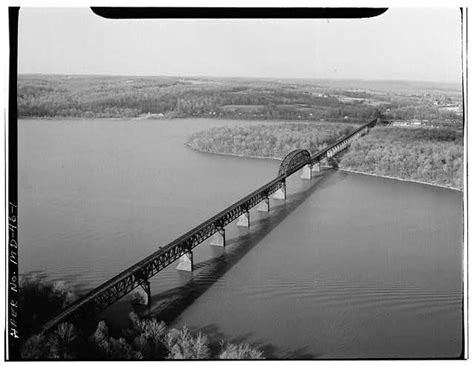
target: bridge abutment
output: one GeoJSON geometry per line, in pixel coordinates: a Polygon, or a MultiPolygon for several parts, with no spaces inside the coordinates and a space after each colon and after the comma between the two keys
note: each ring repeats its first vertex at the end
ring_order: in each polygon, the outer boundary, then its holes
{"type": "Polygon", "coordinates": [[[278,200],[286,200],[286,183],[282,183],[282,186],[273,194],[272,198],[278,200]]]}
{"type": "Polygon", "coordinates": [[[178,270],[192,272],[193,270],[193,255],[192,251],[189,251],[179,258],[179,260],[178,264],[176,268],[178,270]]]}
{"type": "Polygon", "coordinates": [[[244,227],[249,227],[250,225],[250,214],[248,210],[247,212],[246,212],[240,216],[238,218],[237,226],[244,227]]]}
{"type": "Polygon", "coordinates": [[[302,172],[301,179],[311,180],[312,178],[312,168],[311,164],[306,164],[308,165],[303,166],[302,172]]]}
{"type": "Polygon", "coordinates": [[[225,229],[223,228],[221,228],[212,236],[210,242],[208,243],[212,246],[223,247],[225,247],[225,229]]]}
{"type": "Polygon", "coordinates": [[[270,210],[269,198],[267,196],[262,202],[261,201],[257,207],[257,211],[265,212],[269,212],[270,210]]]}

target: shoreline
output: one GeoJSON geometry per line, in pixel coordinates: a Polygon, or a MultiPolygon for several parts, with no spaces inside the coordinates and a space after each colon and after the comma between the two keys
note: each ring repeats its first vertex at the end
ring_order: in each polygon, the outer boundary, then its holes
{"type": "Polygon", "coordinates": [[[144,121],[160,121],[183,120],[209,120],[230,121],[272,124],[283,123],[304,123],[311,124],[315,123],[320,124],[332,124],[336,123],[354,126],[359,126],[364,122],[342,122],[339,120],[327,120],[297,119],[250,119],[228,118],[223,118],[204,116],[180,116],[148,117],[139,117],[141,116],[133,117],[99,117],[95,116],[89,117],[57,116],[40,117],[36,116],[18,116],[16,120],[47,121],[105,121],[109,120],[137,122],[144,121]]]}
{"type": "Polygon", "coordinates": [[[265,159],[282,161],[284,159],[275,157],[269,156],[256,156],[239,154],[225,153],[215,152],[205,151],[193,148],[187,143],[185,143],[185,146],[196,152],[208,154],[212,155],[236,157],[242,158],[259,159],[265,159]]]}
{"type": "Polygon", "coordinates": [[[447,189],[463,193],[463,190],[461,189],[456,188],[448,186],[441,185],[433,183],[425,182],[417,180],[405,179],[400,178],[386,175],[379,175],[372,173],[353,170],[345,168],[338,168],[338,170],[351,173],[375,177],[401,181],[403,182],[407,182],[420,184],[427,185],[435,187],[447,189]]]}
{"type": "MultiPolygon", "coordinates": [[[[354,170],[346,168],[340,168],[339,166],[338,170],[351,173],[369,176],[388,179],[420,184],[427,185],[435,187],[447,189],[463,193],[464,190],[448,186],[416,180],[406,179],[385,175],[378,175],[373,173],[354,170]]],[[[185,145],[192,150],[197,152],[209,154],[214,155],[236,157],[243,158],[262,159],[266,159],[282,161],[282,158],[273,157],[255,156],[250,156],[238,154],[234,154],[204,151],[193,148],[187,143],[185,145]]]]}

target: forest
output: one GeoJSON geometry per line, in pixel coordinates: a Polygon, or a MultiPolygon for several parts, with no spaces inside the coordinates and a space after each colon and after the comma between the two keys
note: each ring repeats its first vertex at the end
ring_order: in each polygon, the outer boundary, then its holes
{"type": "Polygon", "coordinates": [[[22,360],[165,360],[240,359],[264,359],[263,352],[246,343],[237,344],[213,340],[202,333],[190,331],[187,327],[169,328],[165,323],[154,318],[141,318],[134,312],[129,313],[129,325],[117,334],[113,334],[105,321],[83,324],[65,322],[61,323],[52,331],[43,335],[38,334],[41,324],[66,307],[77,298],[77,294],[73,288],[64,281],[51,282],[33,275],[22,277],[19,296],[22,313],[20,325],[22,336],[20,355],[22,360]]]}
{"type": "Polygon", "coordinates": [[[204,152],[249,156],[282,158],[291,151],[298,148],[306,149],[313,153],[331,144],[354,129],[354,125],[334,123],[301,123],[294,122],[288,123],[245,125],[233,127],[217,127],[198,132],[190,136],[186,144],[193,149],[204,152]]]}
{"type": "Polygon", "coordinates": [[[341,119],[344,115],[354,120],[364,119],[372,116],[377,111],[370,105],[354,105],[341,103],[337,98],[313,94],[304,90],[297,89],[285,84],[243,79],[201,80],[157,77],[137,78],[90,76],[55,76],[30,75],[18,77],[18,113],[20,117],[30,117],[131,118],[149,114],[171,118],[176,117],[205,117],[247,119],[341,119]]]}
{"type": "Polygon", "coordinates": [[[141,78],[137,77],[73,76],[28,75],[18,77],[18,117],[37,117],[108,118],[132,118],[150,115],[156,117],[201,117],[243,119],[336,120],[346,117],[346,121],[362,121],[375,115],[377,111],[373,106],[341,102],[337,97],[312,93],[305,89],[294,88],[290,85],[269,81],[238,79],[204,80],[158,77],[141,78]]]}
{"type": "Polygon", "coordinates": [[[205,78],[94,76],[52,75],[18,75],[18,117],[23,118],[166,118],[200,117],[228,119],[330,121],[360,123],[382,116],[389,120],[420,119],[461,121],[461,116],[445,107],[459,104],[460,98],[456,88],[441,89],[436,85],[422,86],[428,90],[416,93],[408,85],[388,84],[360,82],[345,82],[334,80],[290,80],[234,78],[205,78]],[[360,91],[360,85],[369,88],[360,91]]]}
{"type": "Polygon", "coordinates": [[[463,134],[456,131],[447,129],[376,127],[370,133],[354,142],[348,151],[343,156],[340,162],[341,168],[384,176],[429,183],[463,190],[463,134]]]}

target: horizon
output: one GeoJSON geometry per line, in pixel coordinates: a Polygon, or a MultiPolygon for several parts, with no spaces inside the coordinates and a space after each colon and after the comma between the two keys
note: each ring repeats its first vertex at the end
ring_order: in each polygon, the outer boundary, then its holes
{"type": "Polygon", "coordinates": [[[85,73],[81,74],[77,73],[18,73],[17,76],[57,76],[80,77],[95,77],[140,78],[164,78],[215,79],[241,79],[264,80],[292,80],[325,81],[343,81],[366,82],[376,82],[399,83],[415,83],[436,84],[457,85],[462,86],[462,79],[458,81],[430,80],[400,79],[378,79],[356,78],[341,78],[297,77],[273,77],[269,76],[265,77],[251,76],[225,76],[203,75],[161,75],[119,74],[101,74],[85,73]]]}

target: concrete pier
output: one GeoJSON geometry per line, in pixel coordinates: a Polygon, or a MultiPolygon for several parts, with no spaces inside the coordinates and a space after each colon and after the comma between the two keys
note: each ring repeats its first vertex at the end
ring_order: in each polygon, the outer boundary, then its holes
{"type": "Polygon", "coordinates": [[[311,180],[312,176],[312,168],[311,164],[308,164],[303,167],[302,172],[301,179],[311,180]]]}
{"type": "Polygon", "coordinates": [[[321,166],[320,162],[318,162],[314,164],[312,168],[312,172],[320,172],[321,170],[321,166]]]}
{"type": "Polygon", "coordinates": [[[216,232],[211,238],[209,243],[211,246],[224,247],[225,247],[225,229],[222,228],[216,232]]]}
{"type": "Polygon", "coordinates": [[[247,211],[238,218],[237,226],[244,227],[249,227],[250,225],[250,213],[247,211]]]}
{"type": "Polygon", "coordinates": [[[269,198],[267,196],[262,202],[261,201],[257,207],[257,211],[265,212],[269,212],[270,210],[269,198]]]}
{"type": "Polygon", "coordinates": [[[189,251],[179,258],[179,260],[178,264],[176,268],[178,270],[192,272],[193,270],[193,255],[192,251],[189,251]]]}
{"type": "Polygon", "coordinates": [[[283,184],[280,189],[279,189],[273,194],[272,198],[278,200],[286,200],[286,184],[283,184]]]}

